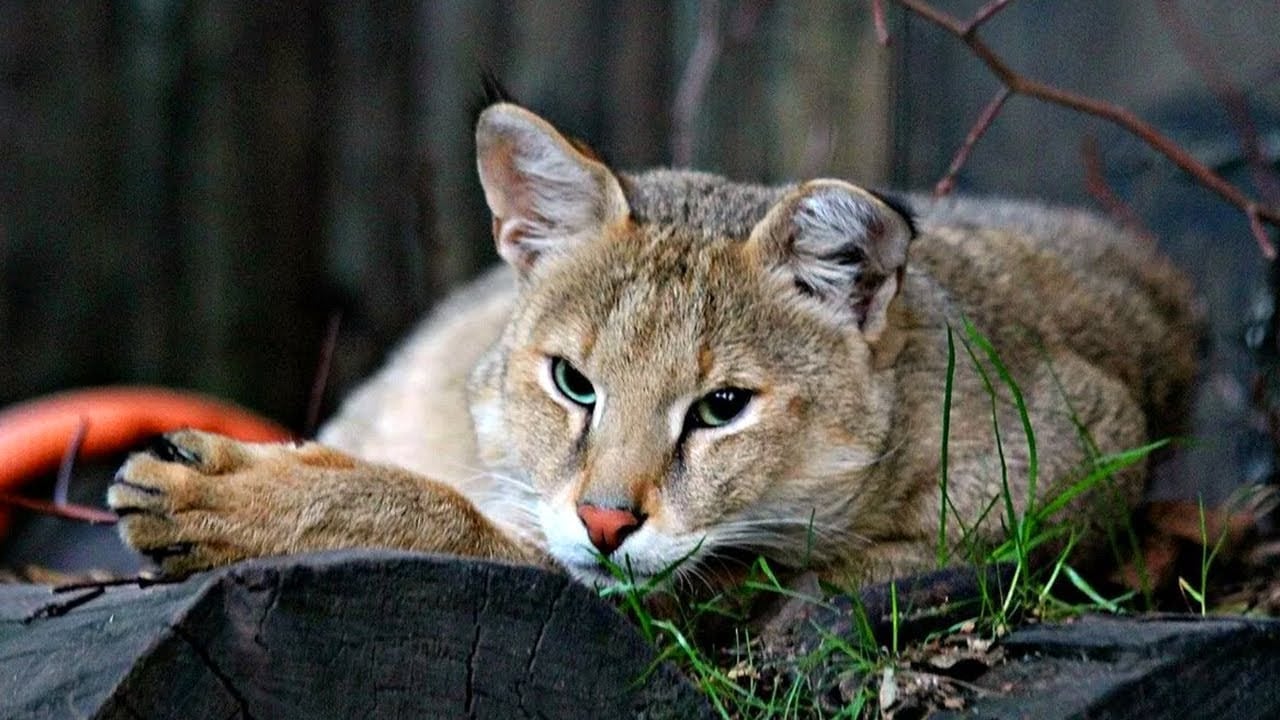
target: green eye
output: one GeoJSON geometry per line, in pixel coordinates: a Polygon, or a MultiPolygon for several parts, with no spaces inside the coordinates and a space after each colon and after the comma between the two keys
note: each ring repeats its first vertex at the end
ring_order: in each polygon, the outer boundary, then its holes
{"type": "Polygon", "coordinates": [[[711,428],[723,426],[735,419],[748,405],[753,395],[752,391],[730,387],[718,389],[700,398],[690,410],[690,423],[693,428],[711,428]]]}
{"type": "Polygon", "coordinates": [[[592,383],[566,360],[560,357],[553,357],[551,363],[551,368],[553,380],[557,388],[567,399],[583,407],[591,408],[596,403],[596,392],[592,383]]]}

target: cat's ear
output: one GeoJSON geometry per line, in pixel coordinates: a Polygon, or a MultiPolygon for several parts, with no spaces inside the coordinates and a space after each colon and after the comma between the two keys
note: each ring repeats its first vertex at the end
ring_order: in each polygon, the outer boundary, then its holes
{"type": "Polygon", "coordinates": [[[850,317],[869,341],[875,341],[886,326],[888,307],[899,291],[905,270],[908,246],[915,232],[911,217],[901,205],[846,182],[835,180],[815,180],[803,184],[780,200],[752,230],[747,247],[766,268],[785,274],[798,292],[817,298],[841,314],[850,317]]]}
{"type": "Polygon", "coordinates": [[[486,200],[493,217],[493,233],[499,254],[519,271],[528,271],[543,255],[571,246],[611,224],[625,221],[630,212],[618,178],[600,161],[585,154],[546,121],[524,108],[506,102],[486,108],[479,116],[476,129],[477,165],[486,200]]]}

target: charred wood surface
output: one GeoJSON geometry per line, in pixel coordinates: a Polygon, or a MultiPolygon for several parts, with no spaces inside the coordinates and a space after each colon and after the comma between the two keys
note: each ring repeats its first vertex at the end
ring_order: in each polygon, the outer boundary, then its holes
{"type": "Polygon", "coordinates": [[[978,680],[978,684],[991,692],[966,712],[934,717],[1034,718],[1167,718],[1208,717],[1261,720],[1280,717],[1280,621],[1238,618],[1173,616],[1130,618],[1090,616],[1069,624],[1034,626],[1016,631],[1003,642],[1009,660],[978,680]]]}
{"type": "MultiPolygon", "coordinates": [[[[581,717],[706,717],[711,711],[697,690],[670,665],[654,663],[654,653],[617,611],[566,578],[536,569],[388,552],[349,551],[249,562],[177,583],[54,592],[47,586],[0,585],[0,718],[275,718],[380,717],[574,718],[581,717]]],[[[1280,621],[1167,616],[1098,617],[1016,630],[999,643],[1002,660],[966,682],[975,693],[964,710],[934,717],[1051,718],[1279,717],[1280,621]]],[[[855,633],[850,617],[857,611],[879,639],[892,619],[885,585],[865,589],[858,600],[838,599],[813,610],[788,602],[757,633],[777,656],[799,657],[823,637],[855,633]]],[[[960,568],[898,582],[899,640],[919,639],[955,618],[979,584],[1005,582],[1003,567],[981,576],[960,568]]],[[[827,682],[838,700],[839,668],[825,668],[810,678],[820,693],[827,682]]]]}
{"type": "Polygon", "coordinates": [[[169,585],[52,593],[48,587],[0,586],[0,716],[7,718],[216,718],[431,717],[452,718],[701,717],[708,712],[699,694],[668,665],[653,666],[654,653],[619,613],[564,577],[529,568],[380,552],[345,552],[250,562],[169,585]]]}

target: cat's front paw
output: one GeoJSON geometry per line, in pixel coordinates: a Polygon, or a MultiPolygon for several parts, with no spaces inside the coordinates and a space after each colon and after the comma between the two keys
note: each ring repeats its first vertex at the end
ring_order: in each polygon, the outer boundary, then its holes
{"type": "Polygon", "coordinates": [[[221,436],[195,431],[177,431],[155,441],[147,451],[133,454],[117,473],[107,495],[108,505],[119,515],[119,532],[127,544],[155,561],[166,574],[184,574],[197,570],[227,564],[249,557],[287,551],[289,536],[272,507],[279,502],[278,479],[287,484],[288,467],[301,465],[296,457],[297,448],[287,445],[264,445],[243,443],[221,436]]]}

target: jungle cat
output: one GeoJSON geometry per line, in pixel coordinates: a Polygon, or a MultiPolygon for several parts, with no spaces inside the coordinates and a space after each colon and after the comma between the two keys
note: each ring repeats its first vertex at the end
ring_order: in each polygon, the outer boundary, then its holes
{"type": "MultiPolygon", "coordinates": [[[[746,557],[761,555],[781,569],[804,564],[835,583],[867,582],[936,565],[941,512],[940,463],[950,330],[955,354],[949,433],[947,538],[996,541],[1005,530],[1001,463],[992,424],[995,408],[1013,504],[1027,506],[1029,454],[1013,395],[980,346],[965,352],[966,320],[990,342],[1019,386],[1038,445],[1038,497],[1053,498],[1081,474],[1089,457],[1083,430],[1108,454],[1177,430],[1192,374],[1196,333],[1187,281],[1147,243],[1090,214],[1009,201],[914,198],[914,218],[900,203],[841,180],[821,179],[777,187],[742,184],[704,173],[665,169],[618,173],[528,109],[501,102],[482,111],[476,128],[477,162],[498,251],[504,262],[434,312],[375,376],[349,398],[313,444],[255,445],[186,430],[127,460],[108,493],[126,543],[177,574],[263,555],[358,546],[397,548],[547,565],[589,584],[613,583],[602,556],[644,580],[675,566],[674,582],[729,583],[746,557]]],[[[1062,511],[1100,526],[1119,520],[1143,490],[1145,467],[1130,467],[1105,489],[1079,497],[1062,511]]]]}

